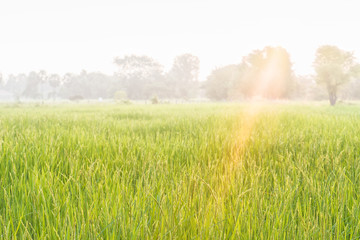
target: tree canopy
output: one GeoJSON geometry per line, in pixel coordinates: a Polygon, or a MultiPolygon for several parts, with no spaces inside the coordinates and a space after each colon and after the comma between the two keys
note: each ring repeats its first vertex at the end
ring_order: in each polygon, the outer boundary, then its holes
{"type": "Polygon", "coordinates": [[[214,70],[208,78],[207,83],[208,84],[207,93],[210,98],[217,99],[231,99],[239,97],[247,98],[258,97],[272,99],[288,98],[290,94],[293,86],[293,80],[292,65],[289,55],[285,49],[280,47],[271,47],[267,46],[262,50],[255,50],[245,57],[239,65],[230,65],[214,70]]]}
{"type": "Polygon", "coordinates": [[[198,57],[190,54],[182,54],[184,55],[177,56],[174,60],[173,65],[171,69],[167,75],[169,82],[169,84],[173,91],[173,96],[177,98],[183,98],[185,99],[193,97],[196,95],[196,89],[198,86],[199,66],[200,62],[198,57]]]}
{"type": "Polygon", "coordinates": [[[115,63],[119,67],[118,76],[122,84],[126,90],[128,95],[132,99],[149,99],[152,95],[157,94],[161,95],[161,90],[165,85],[163,79],[163,66],[159,63],[153,59],[147,56],[140,56],[132,55],[130,56],[126,56],[122,58],[116,58],[115,63]]]}
{"type": "Polygon", "coordinates": [[[325,45],[318,48],[316,52],[315,59],[313,65],[316,73],[316,77],[315,79],[318,84],[324,86],[328,92],[330,104],[334,106],[337,100],[339,87],[345,83],[350,81],[353,77],[359,76],[360,70],[359,66],[356,62],[352,52],[342,50],[335,46],[325,45]]]}

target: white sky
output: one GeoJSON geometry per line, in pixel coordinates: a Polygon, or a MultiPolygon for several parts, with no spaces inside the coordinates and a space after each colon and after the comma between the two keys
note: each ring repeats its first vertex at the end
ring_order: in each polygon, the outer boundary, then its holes
{"type": "Polygon", "coordinates": [[[353,52],[360,60],[360,1],[350,0],[234,0],[73,0],[0,0],[0,71],[4,74],[26,72],[43,69],[51,73],[79,72],[83,69],[90,71],[101,71],[107,73],[112,73],[117,70],[113,62],[114,57],[132,54],[143,54],[151,56],[169,69],[175,56],[185,53],[192,53],[200,58],[202,81],[214,68],[233,63],[239,63],[243,57],[255,49],[262,49],[265,45],[284,46],[290,54],[297,74],[312,74],[312,64],[316,48],[323,44],[332,44],[353,52]]]}

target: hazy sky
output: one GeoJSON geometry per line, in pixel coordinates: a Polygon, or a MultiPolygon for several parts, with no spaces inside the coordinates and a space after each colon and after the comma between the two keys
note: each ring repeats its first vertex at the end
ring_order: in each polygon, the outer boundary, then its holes
{"type": "Polygon", "coordinates": [[[323,44],[333,44],[350,51],[354,51],[356,56],[360,59],[360,35],[359,31],[360,17],[360,1],[351,0],[277,0],[273,1],[265,0],[237,1],[231,0],[70,0],[0,0],[0,72],[5,74],[24,72],[43,69],[53,73],[79,72],[83,69],[90,71],[100,71],[112,74],[117,69],[113,62],[114,57],[132,54],[144,54],[153,57],[169,69],[175,56],[185,53],[191,53],[200,57],[201,69],[201,79],[205,79],[212,69],[228,64],[240,62],[243,56],[255,49],[260,49],[267,45],[282,46],[289,51],[296,72],[302,74],[312,73],[311,66],[316,48],[323,44]]]}

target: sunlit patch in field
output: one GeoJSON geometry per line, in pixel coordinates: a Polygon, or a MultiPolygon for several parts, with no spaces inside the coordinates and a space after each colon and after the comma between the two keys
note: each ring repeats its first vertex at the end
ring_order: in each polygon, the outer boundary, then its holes
{"type": "Polygon", "coordinates": [[[264,56],[266,60],[263,64],[262,69],[256,77],[256,84],[253,90],[253,101],[244,108],[241,121],[241,125],[238,131],[235,145],[235,149],[240,150],[245,147],[250,137],[255,126],[255,124],[260,115],[269,105],[264,99],[268,98],[275,99],[279,98],[283,95],[286,88],[286,75],[283,71],[286,69],[285,65],[287,64],[285,54],[281,49],[274,48],[276,49],[268,49],[263,53],[268,56],[264,56]]]}
{"type": "Polygon", "coordinates": [[[238,130],[237,131],[237,136],[235,146],[238,148],[246,147],[246,145],[250,137],[255,126],[255,123],[258,118],[259,114],[260,114],[264,107],[263,104],[258,103],[254,103],[244,108],[241,119],[241,123],[238,130]]]}

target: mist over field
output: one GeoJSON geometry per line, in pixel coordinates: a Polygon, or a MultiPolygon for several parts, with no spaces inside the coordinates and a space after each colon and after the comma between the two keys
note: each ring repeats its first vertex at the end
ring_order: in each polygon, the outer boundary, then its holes
{"type": "Polygon", "coordinates": [[[114,63],[118,67],[118,71],[112,75],[96,72],[67,73],[64,75],[50,74],[43,70],[38,72],[33,71],[27,74],[10,75],[2,81],[0,98],[4,101],[36,101],[52,103],[67,100],[73,101],[92,100],[126,103],[133,101],[146,101],[154,103],[227,101],[272,100],[282,100],[309,101],[329,99],[331,106],[339,99],[343,101],[359,99],[360,67],[352,53],[331,45],[324,45],[317,49],[313,63],[315,74],[310,76],[298,76],[293,69],[290,56],[285,48],[268,46],[261,50],[255,50],[243,57],[241,63],[228,65],[214,69],[205,81],[199,81],[199,67],[200,59],[192,54],[184,54],[176,57],[170,70],[165,71],[162,65],[150,57],[133,55],[115,58],[114,63]]]}
{"type": "Polygon", "coordinates": [[[166,0],[123,0],[29,1],[0,1],[0,239],[359,239],[360,143],[360,35],[355,32],[360,21],[359,4],[354,0],[338,1],[302,1],[166,0]]]}
{"type": "Polygon", "coordinates": [[[355,100],[359,98],[358,88],[357,59],[360,49],[360,37],[354,30],[360,20],[356,10],[358,5],[356,1],[290,1],[278,0],[271,2],[259,0],[246,2],[227,0],[221,2],[216,0],[174,1],[158,0],[154,1],[70,0],[49,2],[44,0],[25,1],[18,0],[1,2],[0,26],[3,36],[0,40],[0,68],[1,78],[0,101],[48,101],[92,99],[142,101],[154,98],[164,102],[198,101],[237,101],[255,99],[328,100],[333,104],[338,100],[355,100]]]}

